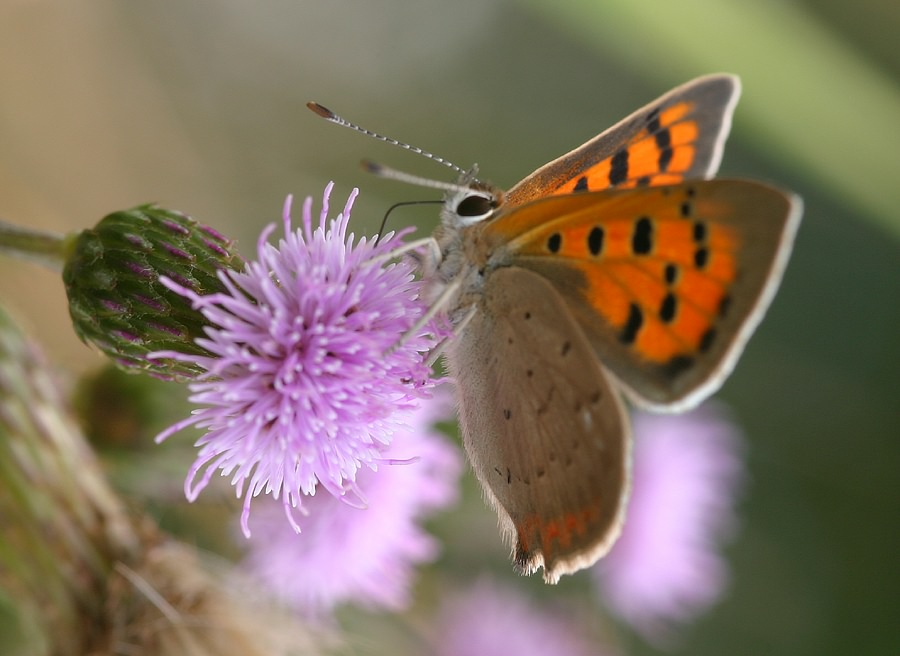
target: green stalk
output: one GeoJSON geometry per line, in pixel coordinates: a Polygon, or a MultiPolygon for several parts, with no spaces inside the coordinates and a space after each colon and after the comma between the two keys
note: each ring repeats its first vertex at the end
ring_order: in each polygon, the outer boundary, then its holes
{"type": "Polygon", "coordinates": [[[40,231],[13,225],[0,220],[0,252],[40,264],[58,272],[62,271],[75,237],[47,231],[40,231]]]}

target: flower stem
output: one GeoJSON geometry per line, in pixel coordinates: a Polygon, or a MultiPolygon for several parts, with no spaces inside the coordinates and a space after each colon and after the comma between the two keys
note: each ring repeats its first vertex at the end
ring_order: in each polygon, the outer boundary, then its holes
{"type": "Polygon", "coordinates": [[[62,271],[72,241],[71,237],[57,233],[41,231],[25,228],[0,221],[0,253],[4,253],[41,264],[55,271],[62,271]]]}

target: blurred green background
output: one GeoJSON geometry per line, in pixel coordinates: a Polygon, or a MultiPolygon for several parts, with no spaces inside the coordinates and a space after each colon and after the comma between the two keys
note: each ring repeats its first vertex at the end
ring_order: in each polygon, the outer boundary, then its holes
{"type": "MultiPolygon", "coordinates": [[[[362,157],[447,180],[443,168],[325,123],[304,109],[312,98],[353,120],[466,165],[478,161],[484,178],[505,187],[674,86],[700,74],[723,71],[739,74],[745,86],[721,173],[771,180],[800,193],[807,204],[794,255],[779,296],[720,397],[730,404],[749,438],[750,483],[742,508],[743,526],[728,555],[735,572],[727,599],[685,632],[676,654],[898,654],[898,465],[900,461],[900,74],[900,4],[893,0],[720,1],[474,0],[402,2],[231,0],[76,1],[6,0],[0,5],[0,216],[12,222],[64,231],[87,227],[110,211],[149,201],[182,210],[238,239],[249,255],[260,227],[278,218],[285,193],[319,196],[326,181],[336,179],[335,207],[355,185],[363,190],[353,215],[357,233],[372,233],[389,203],[435,195],[370,177],[357,167],[362,157]]],[[[71,377],[100,365],[100,358],[77,341],[68,326],[61,283],[53,274],[5,260],[0,261],[0,301],[14,311],[71,377]]],[[[428,207],[394,214],[395,225],[415,221],[425,233],[436,224],[436,211],[428,207]]],[[[655,653],[637,640],[626,642],[630,654],[655,653]]],[[[493,516],[477,502],[469,505],[491,526],[493,516]]],[[[499,543],[488,557],[504,559],[499,543]]]]}

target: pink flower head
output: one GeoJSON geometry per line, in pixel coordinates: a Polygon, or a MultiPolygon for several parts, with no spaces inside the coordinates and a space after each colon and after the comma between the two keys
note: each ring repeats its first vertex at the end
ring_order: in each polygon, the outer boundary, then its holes
{"type": "Polygon", "coordinates": [[[429,652],[438,656],[477,656],[499,654],[522,656],[601,656],[612,652],[608,650],[599,650],[589,637],[584,627],[558,608],[542,608],[514,590],[501,587],[487,579],[481,579],[468,590],[452,596],[446,601],[437,618],[433,649],[429,652]]]}
{"type": "Polygon", "coordinates": [[[302,532],[298,535],[285,523],[275,504],[267,504],[256,511],[257,527],[249,543],[250,551],[245,562],[246,568],[279,598],[307,616],[321,618],[341,603],[351,602],[370,607],[398,610],[408,606],[415,565],[433,560],[439,551],[437,541],[420,527],[418,521],[456,502],[462,465],[461,453],[448,439],[433,429],[433,422],[448,418],[453,413],[449,397],[440,390],[435,399],[427,402],[413,415],[410,427],[397,432],[383,456],[402,460],[373,471],[361,470],[356,483],[369,502],[367,509],[356,508],[327,495],[318,495],[305,502],[310,514],[301,520],[302,532]]]}
{"type": "Polygon", "coordinates": [[[326,188],[318,228],[312,229],[312,198],[303,203],[303,228],[292,230],[290,196],[283,211],[284,236],[276,247],[266,242],[274,228],[272,224],[259,236],[257,261],[248,263],[243,271],[219,270],[219,277],[228,292],[201,296],[168,279],[164,284],[190,299],[211,324],[197,343],[213,355],[207,357],[167,352],[152,355],[193,361],[206,371],[190,384],[192,402],[200,407],[189,417],[158,435],[157,442],[191,425],[207,430],[197,443],[201,450],[185,481],[186,496],[193,501],[218,469],[231,479],[244,503],[241,525],[246,536],[251,499],[263,492],[280,499],[291,524],[299,531],[292,509],[301,507],[301,496],[314,494],[319,484],[336,497],[352,494],[362,504],[354,481],[362,464],[374,468],[391,437],[427,392],[431,374],[424,355],[436,344],[432,328],[427,326],[398,346],[401,337],[426,312],[410,262],[391,262],[390,253],[401,245],[401,235],[388,234],[377,243],[346,234],[355,189],[341,214],[327,222],[330,183],[326,188]]]}
{"type": "Polygon", "coordinates": [[[661,643],[668,637],[673,623],[687,621],[703,612],[723,595],[728,575],[727,565],[719,550],[720,544],[736,526],[734,505],[738,488],[743,478],[741,434],[718,406],[707,404],[685,415],[659,415],[637,414],[634,420],[634,466],[632,494],[622,534],[610,553],[594,570],[602,595],[611,611],[626,621],[646,638],[661,643]]]}

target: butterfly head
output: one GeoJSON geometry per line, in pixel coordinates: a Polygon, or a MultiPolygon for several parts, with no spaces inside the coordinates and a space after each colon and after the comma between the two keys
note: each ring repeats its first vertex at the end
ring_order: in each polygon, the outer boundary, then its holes
{"type": "Polygon", "coordinates": [[[448,190],[442,215],[444,223],[456,228],[465,227],[481,222],[493,216],[503,202],[503,192],[492,185],[476,180],[477,166],[473,166],[470,170],[463,174],[455,187],[448,190]]]}

